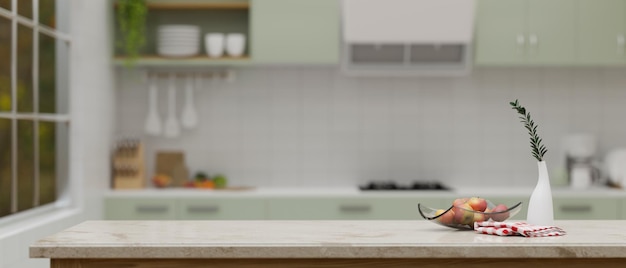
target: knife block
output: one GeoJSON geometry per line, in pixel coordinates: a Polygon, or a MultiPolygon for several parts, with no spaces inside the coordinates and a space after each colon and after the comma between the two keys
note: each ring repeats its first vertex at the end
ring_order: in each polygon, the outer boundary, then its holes
{"type": "Polygon", "coordinates": [[[127,139],[118,142],[114,151],[112,163],[113,168],[112,171],[113,175],[112,186],[113,189],[139,189],[144,188],[146,184],[143,145],[139,140],[127,139]]]}

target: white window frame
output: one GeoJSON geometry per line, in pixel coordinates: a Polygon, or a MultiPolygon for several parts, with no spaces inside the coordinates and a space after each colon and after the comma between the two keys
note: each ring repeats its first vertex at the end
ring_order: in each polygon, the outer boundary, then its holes
{"type": "MultiPolygon", "coordinates": [[[[39,206],[39,172],[35,172],[34,183],[34,193],[33,202],[36,206],[23,212],[17,212],[17,176],[17,121],[25,119],[33,121],[34,140],[38,138],[39,132],[39,122],[70,123],[69,106],[70,93],[67,73],[63,73],[65,77],[57,75],[57,86],[61,78],[66,86],[61,89],[57,87],[57,95],[60,90],[66,91],[66,100],[59,100],[66,105],[68,110],[64,113],[51,114],[47,113],[39,113],[39,33],[44,34],[57,40],[58,45],[61,41],[66,45],[65,58],[57,58],[57,65],[62,64],[66,66],[62,72],[68,72],[69,54],[71,40],[70,35],[54,28],[39,24],[39,0],[32,0],[32,20],[17,14],[17,3],[25,0],[11,0],[11,10],[0,7],[0,17],[10,20],[11,26],[11,112],[0,112],[0,119],[11,119],[11,141],[12,189],[11,214],[0,218],[0,226],[54,210],[58,208],[65,208],[71,205],[69,175],[57,177],[57,196],[54,203],[39,206]],[[33,29],[33,62],[32,66],[33,78],[33,113],[18,113],[17,108],[17,36],[18,24],[33,29]]],[[[67,12],[69,8],[69,3],[65,1],[56,1],[56,10],[57,28],[67,28],[67,12]]],[[[39,168],[39,144],[37,140],[34,144],[34,168],[39,168]]],[[[65,159],[59,159],[57,164],[69,171],[69,162],[65,159]]],[[[65,147],[59,146],[60,150],[69,150],[69,145],[64,143],[65,147]]],[[[64,140],[69,140],[68,136],[63,136],[64,140]]],[[[69,128],[66,134],[69,135],[69,128]]],[[[57,54],[59,49],[57,45],[57,54]]]]}

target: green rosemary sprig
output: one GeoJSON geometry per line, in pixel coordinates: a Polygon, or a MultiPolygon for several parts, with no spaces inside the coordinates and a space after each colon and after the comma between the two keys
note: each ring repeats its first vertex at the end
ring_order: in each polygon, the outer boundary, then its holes
{"type": "Polygon", "coordinates": [[[519,117],[530,135],[530,141],[532,152],[533,157],[537,159],[539,162],[543,161],[543,157],[547,151],[546,147],[542,144],[542,139],[538,137],[537,130],[537,126],[531,118],[530,113],[527,113],[525,108],[519,104],[517,99],[513,102],[508,103],[522,116],[519,117]]]}

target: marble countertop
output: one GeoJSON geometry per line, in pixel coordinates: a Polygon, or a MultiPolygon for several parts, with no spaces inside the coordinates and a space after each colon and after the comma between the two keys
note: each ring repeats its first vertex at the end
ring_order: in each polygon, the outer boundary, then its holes
{"type": "Polygon", "coordinates": [[[503,237],[479,234],[472,231],[461,231],[450,229],[423,220],[413,221],[88,221],[42,239],[30,246],[30,257],[35,258],[466,258],[626,258],[626,221],[557,221],[556,225],[566,230],[568,234],[561,237],[529,238],[521,237],[503,237]]]}

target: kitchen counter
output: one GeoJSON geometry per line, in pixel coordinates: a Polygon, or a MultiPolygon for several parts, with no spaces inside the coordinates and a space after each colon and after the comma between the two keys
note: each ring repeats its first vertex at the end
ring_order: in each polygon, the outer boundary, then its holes
{"type": "Polygon", "coordinates": [[[52,267],[105,267],[137,265],[141,267],[201,267],[208,264],[221,265],[232,268],[238,265],[265,264],[274,267],[324,267],[336,265],[340,267],[353,265],[363,267],[398,267],[424,264],[472,267],[467,264],[482,265],[492,263],[517,267],[532,265],[537,267],[574,264],[597,265],[604,267],[624,267],[626,263],[626,221],[557,221],[556,225],[566,230],[568,234],[561,237],[531,238],[517,237],[502,237],[478,234],[472,231],[459,231],[446,228],[427,221],[414,221],[88,221],[38,241],[30,247],[30,258],[50,258],[52,267]]]}
{"type": "MultiPolygon", "coordinates": [[[[245,196],[250,197],[303,197],[307,196],[324,197],[396,197],[400,196],[441,197],[448,197],[453,198],[475,196],[529,196],[532,192],[534,188],[514,187],[463,187],[459,189],[447,190],[413,190],[387,191],[383,190],[373,191],[362,191],[355,187],[344,187],[310,188],[305,187],[293,188],[263,187],[239,190],[186,189],[182,188],[158,189],[124,190],[110,190],[104,194],[108,197],[200,197],[206,196],[235,197],[245,196]]],[[[553,187],[552,191],[553,196],[566,197],[626,197],[626,190],[602,187],[585,189],[574,189],[567,187],[553,187]]]]}

